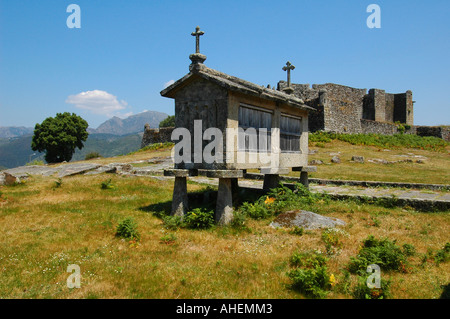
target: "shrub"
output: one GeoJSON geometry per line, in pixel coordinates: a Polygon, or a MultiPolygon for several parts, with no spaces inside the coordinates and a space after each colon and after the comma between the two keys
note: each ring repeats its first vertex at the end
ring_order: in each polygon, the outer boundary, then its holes
{"type": "Polygon", "coordinates": [[[86,153],[85,160],[88,160],[96,158],[103,157],[97,152],[91,152],[87,154],[86,153]]]}
{"type": "Polygon", "coordinates": [[[401,247],[403,248],[403,252],[405,255],[406,256],[414,256],[416,254],[416,250],[414,246],[410,244],[405,244],[401,247]]]}
{"type": "Polygon", "coordinates": [[[175,242],[177,238],[175,234],[170,233],[165,235],[160,238],[160,242],[166,244],[171,244],[175,242]]]}
{"type": "Polygon", "coordinates": [[[296,252],[291,256],[290,261],[290,265],[294,267],[299,267],[314,268],[318,266],[324,266],[328,260],[326,257],[321,254],[314,252],[309,251],[305,252],[296,252]]]}
{"type": "Polygon", "coordinates": [[[266,206],[259,201],[256,201],[258,202],[252,204],[252,203],[244,202],[240,208],[241,213],[253,219],[265,219],[271,216],[272,215],[269,211],[266,206]]]}
{"type": "MultiPolygon", "coordinates": [[[[449,143],[439,138],[427,136],[423,137],[412,134],[398,134],[392,135],[370,134],[339,134],[328,132],[317,132],[309,134],[309,140],[311,143],[324,142],[330,142],[333,140],[340,140],[355,145],[360,145],[375,146],[385,148],[392,148],[401,147],[423,149],[434,151],[445,152],[449,143]]],[[[409,127],[402,125],[399,132],[403,132],[409,127]]]]}
{"type": "Polygon", "coordinates": [[[293,235],[302,236],[304,233],[304,228],[302,227],[295,226],[288,232],[293,235]]]}
{"type": "Polygon", "coordinates": [[[287,275],[292,281],[291,288],[303,294],[316,298],[324,298],[327,294],[329,289],[334,285],[335,281],[334,275],[330,275],[327,270],[326,263],[327,259],[323,256],[314,252],[305,252],[301,253],[294,253],[290,259],[290,264],[296,268],[288,272],[287,275]]]}
{"type": "Polygon", "coordinates": [[[53,188],[59,188],[61,187],[63,182],[61,178],[58,178],[58,179],[54,181],[54,185],[53,188]]]}
{"type": "Polygon", "coordinates": [[[162,216],[163,223],[165,228],[171,230],[176,230],[185,226],[183,219],[181,216],[170,216],[164,215],[166,216],[162,216]]]}
{"type": "Polygon", "coordinates": [[[194,229],[206,229],[212,227],[214,224],[214,211],[211,211],[199,208],[196,208],[186,214],[183,220],[184,223],[187,228],[194,229]]]}
{"type": "Polygon", "coordinates": [[[351,256],[348,266],[348,270],[352,273],[365,274],[367,267],[371,264],[377,264],[382,270],[390,270],[406,272],[407,257],[402,249],[395,244],[395,241],[391,241],[387,239],[377,239],[371,234],[367,239],[363,241],[363,246],[360,250],[356,258],[351,256]]]}
{"type": "Polygon", "coordinates": [[[321,235],[322,240],[325,244],[326,250],[327,255],[331,256],[339,252],[342,248],[342,243],[339,238],[337,233],[335,232],[331,229],[325,229],[322,233],[322,237],[321,235]]]}
{"type": "Polygon", "coordinates": [[[132,217],[127,217],[129,218],[126,218],[118,224],[116,231],[116,236],[119,237],[123,238],[128,239],[140,240],[140,236],[139,232],[137,228],[137,224],[132,217]]]}
{"type": "Polygon", "coordinates": [[[236,229],[243,230],[249,230],[246,224],[246,221],[247,219],[245,214],[239,210],[235,210],[237,211],[233,211],[233,219],[231,222],[231,227],[236,229]]]}
{"type": "Polygon", "coordinates": [[[434,257],[436,264],[439,264],[448,261],[450,256],[450,243],[447,242],[443,248],[437,251],[434,257]]]}
{"type": "Polygon", "coordinates": [[[390,290],[390,282],[383,279],[380,280],[380,288],[369,288],[367,284],[367,277],[359,277],[358,283],[355,287],[352,293],[353,297],[357,299],[386,299],[391,297],[390,290]]]}
{"type": "Polygon", "coordinates": [[[101,184],[101,189],[114,189],[114,185],[112,184],[112,180],[110,179],[106,180],[108,181],[103,181],[101,184]]]}

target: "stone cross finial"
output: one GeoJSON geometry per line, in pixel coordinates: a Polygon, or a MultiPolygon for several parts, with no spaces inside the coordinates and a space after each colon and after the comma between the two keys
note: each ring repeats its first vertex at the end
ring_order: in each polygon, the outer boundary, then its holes
{"type": "Polygon", "coordinates": [[[189,65],[189,70],[192,72],[198,70],[206,59],[206,56],[200,53],[199,43],[199,39],[204,33],[205,32],[201,31],[199,26],[197,26],[195,32],[192,32],[191,35],[196,37],[196,53],[191,54],[189,57],[192,62],[190,66],[189,65]]]}
{"type": "Polygon", "coordinates": [[[200,36],[204,35],[204,32],[202,31],[200,31],[200,27],[198,25],[196,28],[196,31],[191,33],[191,35],[196,37],[196,53],[200,53],[199,43],[200,41],[200,36]]]}
{"type": "Polygon", "coordinates": [[[295,69],[295,66],[293,65],[288,61],[284,67],[282,69],[283,71],[287,71],[287,86],[290,87],[291,81],[290,75],[290,71],[295,69]]]}

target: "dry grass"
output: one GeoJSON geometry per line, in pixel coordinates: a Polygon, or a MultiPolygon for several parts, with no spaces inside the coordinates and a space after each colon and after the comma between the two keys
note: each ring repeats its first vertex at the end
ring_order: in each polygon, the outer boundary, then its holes
{"type": "MultiPolygon", "coordinates": [[[[304,298],[288,288],[289,280],[285,273],[290,269],[288,261],[293,252],[314,249],[326,250],[319,230],[308,231],[301,237],[289,234],[286,230],[275,230],[268,226],[270,220],[249,221],[250,232],[238,232],[230,228],[216,228],[200,231],[183,229],[169,232],[152,212],[161,208],[161,203],[170,203],[174,183],[143,177],[100,176],[77,176],[64,179],[61,187],[55,188],[53,178],[31,177],[27,184],[1,188],[3,194],[0,215],[0,298],[304,298]],[[141,240],[137,247],[127,241],[115,237],[115,229],[118,223],[129,215],[138,222],[141,240]],[[69,275],[66,271],[68,264],[79,264],[82,276],[81,289],[67,289],[66,282],[69,275]],[[161,243],[161,237],[171,232],[178,238],[171,244],[161,243]],[[101,190],[100,183],[111,177],[115,189],[101,190]]],[[[362,241],[370,234],[398,240],[399,244],[412,243],[420,254],[442,248],[448,240],[449,213],[420,213],[410,209],[387,209],[379,206],[345,202],[332,201],[323,205],[321,213],[347,221],[340,239],[344,245],[342,251],[328,262],[330,272],[335,274],[338,283],[344,281],[343,271],[351,256],[355,256],[362,241]],[[373,226],[372,218],[379,219],[379,227],[373,226]]],[[[437,265],[430,260],[422,266],[419,255],[411,259],[413,267],[408,274],[385,273],[382,278],[392,278],[392,293],[395,298],[438,298],[442,291],[441,286],[450,282],[449,263],[437,265]]],[[[350,294],[336,290],[330,293],[330,298],[351,298],[350,294]]],[[[202,186],[189,182],[188,187],[190,191],[200,190],[202,186]]],[[[357,280],[351,277],[352,284],[357,280]]]]}
{"type": "MultiPolygon", "coordinates": [[[[320,160],[325,163],[322,165],[318,165],[318,172],[309,175],[313,178],[319,178],[345,180],[378,181],[397,182],[423,183],[440,184],[448,184],[450,180],[449,162],[450,158],[449,152],[436,152],[424,150],[404,148],[386,150],[371,146],[358,146],[336,140],[319,147],[310,147],[318,153],[309,156],[309,160],[320,160]],[[414,163],[377,164],[368,162],[369,159],[383,159],[389,161],[397,161],[407,159],[412,159],[414,163]],[[353,163],[351,160],[353,155],[358,156],[365,156],[365,164],[353,163]],[[331,163],[332,154],[339,153],[341,160],[340,164],[331,163]],[[422,159],[425,163],[416,163],[418,159],[422,159]],[[425,158],[415,157],[415,156],[422,156],[425,158]]],[[[446,150],[450,151],[449,146],[446,150]]]]}

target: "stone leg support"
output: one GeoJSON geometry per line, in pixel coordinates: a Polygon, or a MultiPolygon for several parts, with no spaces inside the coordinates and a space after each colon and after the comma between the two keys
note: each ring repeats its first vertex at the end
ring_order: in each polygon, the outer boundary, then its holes
{"type": "Polygon", "coordinates": [[[309,184],[308,173],[313,172],[317,172],[317,167],[315,166],[306,166],[302,167],[294,167],[293,166],[292,171],[295,171],[300,172],[300,183],[304,185],[307,188],[309,188],[309,184]]]}
{"type": "Polygon", "coordinates": [[[304,185],[307,188],[309,188],[309,185],[308,172],[301,172],[300,175],[300,183],[304,185]]]}
{"type": "Polygon", "coordinates": [[[273,188],[277,188],[279,186],[280,180],[280,176],[277,174],[265,174],[264,177],[264,181],[263,188],[264,190],[268,190],[273,188]]]}
{"type": "Polygon", "coordinates": [[[231,180],[231,184],[232,194],[233,198],[237,198],[234,196],[238,196],[239,189],[238,182],[238,178],[232,178],[231,180]]]}
{"type": "Polygon", "coordinates": [[[183,217],[188,210],[188,205],[187,182],[187,177],[175,177],[175,180],[173,194],[172,207],[171,216],[178,216],[183,217]]]}
{"type": "Polygon", "coordinates": [[[232,193],[232,178],[219,178],[218,194],[217,198],[215,216],[215,222],[219,225],[226,225],[230,224],[233,218],[232,193]]]}

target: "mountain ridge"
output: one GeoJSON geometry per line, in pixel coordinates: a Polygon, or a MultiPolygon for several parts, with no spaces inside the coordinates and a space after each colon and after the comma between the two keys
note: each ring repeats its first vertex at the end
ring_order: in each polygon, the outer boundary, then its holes
{"type": "MultiPolygon", "coordinates": [[[[85,155],[90,152],[96,152],[105,157],[109,157],[127,153],[138,150],[141,144],[144,127],[147,123],[152,127],[159,127],[159,123],[169,116],[165,113],[154,111],[145,111],[123,119],[117,117],[113,117],[103,123],[96,129],[88,128],[89,136],[82,150],[76,149],[72,161],[84,159],[85,155]]],[[[0,169],[11,168],[24,165],[31,161],[44,159],[44,154],[32,151],[31,144],[34,128],[18,127],[0,127],[0,169]]]]}
{"type": "MultiPolygon", "coordinates": [[[[148,123],[151,127],[158,128],[160,122],[169,116],[168,114],[156,111],[146,111],[130,116],[124,119],[114,116],[101,124],[95,129],[90,127],[86,130],[91,134],[111,134],[120,136],[135,133],[139,133],[144,131],[144,126],[148,123]]],[[[0,138],[5,139],[18,137],[30,134],[33,134],[34,127],[15,126],[0,126],[0,138]]]]}

